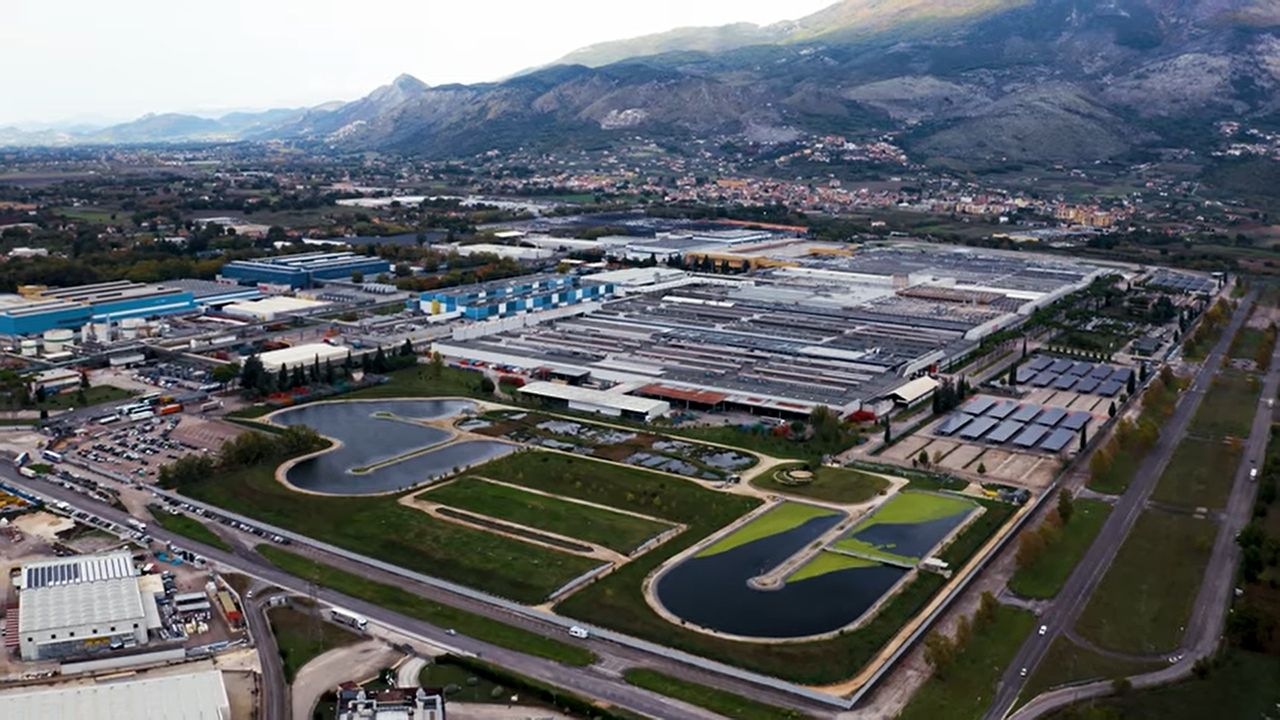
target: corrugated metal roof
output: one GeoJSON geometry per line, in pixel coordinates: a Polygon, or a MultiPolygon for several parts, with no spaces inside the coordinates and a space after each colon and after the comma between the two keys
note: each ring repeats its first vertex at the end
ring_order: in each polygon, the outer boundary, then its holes
{"type": "Polygon", "coordinates": [[[117,552],[30,563],[22,567],[21,588],[30,589],[131,577],[137,574],[130,551],[119,551],[117,552]]]}
{"type": "Polygon", "coordinates": [[[216,669],[182,675],[172,675],[122,681],[72,685],[53,689],[26,690],[0,693],[0,703],[5,709],[5,720],[106,720],[162,718],[166,720],[230,720],[231,711],[221,672],[216,669]]]}
{"type": "Polygon", "coordinates": [[[97,626],[104,630],[112,623],[143,622],[146,615],[137,579],[130,577],[25,590],[19,596],[19,627],[22,634],[86,626],[97,626]]]}

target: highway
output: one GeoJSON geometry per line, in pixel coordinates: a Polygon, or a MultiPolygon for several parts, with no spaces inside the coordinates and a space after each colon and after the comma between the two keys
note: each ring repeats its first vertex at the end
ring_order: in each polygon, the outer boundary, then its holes
{"type": "MultiPolygon", "coordinates": [[[[1045,635],[1032,634],[1022,645],[998,684],[996,696],[984,719],[999,720],[1006,717],[1023,691],[1026,683],[1058,637],[1074,626],[1133,526],[1146,507],[1150,496],[1219,370],[1236,333],[1247,319],[1256,295],[1252,293],[1241,300],[1229,324],[1188,387],[1182,394],[1171,417],[1166,421],[1156,444],[1141,463],[1128,489],[1118,501],[1097,537],[1058,594],[1047,606],[1041,616],[1041,623],[1048,627],[1045,635]]],[[[1258,440],[1256,429],[1249,439],[1248,457],[1254,459],[1258,440]]],[[[1205,613],[1203,592],[1196,606],[1197,618],[1205,613]]],[[[1266,381],[1271,385],[1278,370],[1274,366],[1266,381]]],[[[1210,567],[1220,564],[1217,546],[1210,567]]],[[[1266,432],[1260,442],[1265,450],[1266,432]]],[[[1247,476],[1247,466],[1242,464],[1242,472],[1247,476]]],[[[1233,494],[1232,512],[1237,501],[1233,494]]],[[[1234,572],[1234,562],[1228,569],[1234,572]]],[[[1225,604],[1219,610],[1225,612],[1225,604]]]]}
{"type": "MultiPolygon", "coordinates": [[[[1273,403],[1280,389],[1280,343],[1273,350],[1272,359],[1241,461],[1234,478],[1233,486],[1201,587],[1179,652],[1184,656],[1178,662],[1154,672],[1130,678],[1135,687],[1154,687],[1190,677],[1197,659],[1213,655],[1222,639],[1240,557],[1236,536],[1250,521],[1259,484],[1249,474],[1253,468],[1262,468],[1266,456],[1274,414],[1273,403]]],[[[1081,700],[1108,695],[1112,690],[1110,682],[1097,682],[1046,693],[1034,699],[1012,716],[1014,720],[1031,720],[1081,700]]]]}
{"type": "MultiPolygon", "coordinates": [[[[586,643],[600,659],[590,667],[574,667],[527,655],[461,635],[449,635],[445,629],[386,609],[374,604],[320,587],[314,594],[320,602],[346,608],[365,616],[372,622],[393,628],[416,639],[472,656],[585,697],[593,698],[644,715],[657,718],[689,718],[694,720],[720,718],[716,714],[628,684],[620,676],[624,669],[640,665],[653,667],[692,681],[700,681],[746,696],[758,695],[763,689],[724,678],[599,640],[591,640],[586,643]]],[[[285,573],[240,548],[231,553],[197,543],[185,537],[166,531],[157,525],[148,529],[153,538],[160,543],[170,542],[198,553],[220,567],[245,574],[297,594],[308,595],[310,590],[308,581],[285,573]]],[[[38,496],[63,501],[123,526],[130,515],[52,483],[32,481],[18,476],[12,467],[0,466],[0,475],[7,483],[38,496]]],[[[394,584],[417,594],[426,587],[397,577],[394,584]]],[[[830,709],[806,707],[806,711],[817,716],[830,716],[830,709]]],[[[514,615],[500,618],[508,624],[518,624],[514,615]]],[[[278,702],[285,693],[273,692],[273,702],[278,702]]],[[[564,635],[557,626],[553,636],[564,635]]]]}

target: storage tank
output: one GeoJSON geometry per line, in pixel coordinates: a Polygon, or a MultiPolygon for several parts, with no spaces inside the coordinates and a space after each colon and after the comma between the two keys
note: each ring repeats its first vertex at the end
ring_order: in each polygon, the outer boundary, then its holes
{"type": "Polygon", "coordinates": [[[29,357],[34,357],[38,355],[39,351],[39,342],[34,339],[23,339],[20,344],[20,352],[22,356],[29,357]]]}
{"type": "Polygon", "coordinates": [[[45,355],[58,353],[66,351],[68,346],[74,341],[75,335],[74,331],[67,329],[51,329],[43,332],[43,347],[45,355]]]}
{"type": "Polygon", "coordinates": [[[133,340],[138,338],[143,332],[146,326],[146,322],[144,318],[138,318],[126,318],[120,321],[121,337],[126,340],[133,340]]]}

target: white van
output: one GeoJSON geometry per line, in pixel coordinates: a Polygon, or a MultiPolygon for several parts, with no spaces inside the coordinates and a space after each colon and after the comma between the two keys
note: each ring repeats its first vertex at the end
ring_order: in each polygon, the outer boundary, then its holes
{"type": "Polygon", "coordinates": [[[573,637],[581,639],[587,639],[590,635],[589,631],[583,627],[575,625],[569,628],[569,634],[573,637]]]}

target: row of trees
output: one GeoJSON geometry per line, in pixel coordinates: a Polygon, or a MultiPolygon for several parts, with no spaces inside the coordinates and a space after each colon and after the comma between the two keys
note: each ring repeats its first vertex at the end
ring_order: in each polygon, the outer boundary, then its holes
{"type": "Polygon", "coordinates": [[[993,594],[989,591],[982,594],[978,608],[973,617],[963,616],[959,619],[954,636],[948,637],[939,630],[932,631],[925,639],[925,658],[939,678],[945,678],[951,668],[972,639],[973,635],[986,629],[994,622],[998,604],[993,594]]]}
{"type": "Polygon", "coordinates": [[[1018,569],[1026,569],[1032,565],[1048,550],[1060,540],[1063,528],[1069,523],[1074,514],[1074,496],[1064,488],[1059,491],[1057,507],[1037,529],[1024,532],[1020,537],[1015,559],[1018,569]]]}
{"type": "Polygon", "coordinates": [[[406,339],[394,355],[387,353],[380,345],[374,353],[356,358],[349,352],[341,364],[335,366],[329,359],[322,363],[316,355],[310,365],[300,363],[290,367],[282,365],[275,373],[266,370],[259,356],[250,356],[239,370],[240,385],[246,392],[260,396],[310,385],[323,384],[331,385],[350,376],[357,369],[372,373],[385,373],[411,366],[416,363],[417,357],[410,340],[406,339]]]}
{"type": "Polygon", "coordinates": [[[304,426],[292,426],[274,434],[259,432],[248,432],[225,441],[216,456],[201,454],[187,455],[161,468],[158,481],[161,487],[180,490],[185,487],[204,481],[223,473],[267,462],[275,463],[286,459],[328,447],[329,443],[312,428],[304,426]]]}

